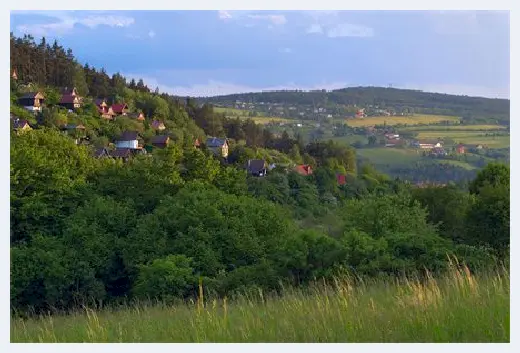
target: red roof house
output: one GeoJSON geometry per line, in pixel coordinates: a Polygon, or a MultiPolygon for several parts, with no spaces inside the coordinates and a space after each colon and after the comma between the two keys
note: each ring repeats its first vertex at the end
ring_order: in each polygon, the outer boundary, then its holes
{"type": "Polygon", "coordinates": [[[127,113],[128,108],[127,104],[123,104],[113,104],[111,107],[112,111],[117,115],[126,115],[127,113]]]}
{"type": "Polygon", "coordinates": [[[312,167],[309,165],[297,165],[294,170],[297,173],[304,176],[307,176],[312,174],[312,167]]]}
{"type": "Polygon", "coordinates": [[[460,143],[457,147],[457,153],[462,154],[466,153],[465,152],[465,146],[461,144],[460,143]]]}
{"type": "Polygon", "coordinates": [[[338,174],[336,175],[337,179],[338,185],[345,185],[346,183],[346,176],[342,174],[338,174]]]}

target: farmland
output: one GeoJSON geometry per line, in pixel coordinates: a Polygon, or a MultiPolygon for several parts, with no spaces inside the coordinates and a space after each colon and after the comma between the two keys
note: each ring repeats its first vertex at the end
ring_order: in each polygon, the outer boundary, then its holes
{"type": "Polygon", "coordinates": [[[458,130],[467,131],[497,131],[506,130],[508,127],[501,125],[450,125],[446,126],[432,125],[427,126],[418,126],[404,127],[399,130],[404,131],[428,131],[432,130],[441,131],[460,131],[458,130]]]}
{"type": "Polygon", "coordinates": [[[504,148],[510,146],[510,139],[509,135],[487,135],[481,132],[455,131],[444,131],[432,130],[430,131],[424,131],[418,132],[417,137],[419,139],[435,139],[439,138],[444,139],[448,138],[453,140],[455,143],[470,144],[479,144],[486,145],[490,148],[504,148]]]}
{"type": "Polygon", "coordinates": [[[421,159],[420,151],[417,149],[408,148],[410,149],[392,148],[387,148],[382,147],[378,148],[366,148],[360,149],[356,151],[360,156],[366,158],[375,164],[407,164],[415,162],[421,159]]]}
{"type": "Polygon", "coordinates": [[[422,124],[426,125],[431,124],[437,124],[441,123],[445,121],[455,122],[459,122],[461,120],[457,117],[453,116],[429,115],[415,115],[411,116],[389,116],[369,117],[357,119],[337,119],[336,122],[344,122],[348,125],[352,127],[359,127],[379,125],[386,125],[390,126],[402,124],[411,125],[417,125],[422,124]]]}

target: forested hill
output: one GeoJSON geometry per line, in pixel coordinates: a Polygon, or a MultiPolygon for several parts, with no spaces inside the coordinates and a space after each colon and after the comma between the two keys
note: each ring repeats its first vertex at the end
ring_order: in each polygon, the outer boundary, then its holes
{"type": "Polygon", "coordinates": [[[200,101],[216,104],[231,105],[237,101],[251,103],[298,105],[313,106],[321,106],[333,109],[338,106],[351,107],[360,107],[377,106],[383,109],[393,109],[399,111],[403,110],[426,114],[453,115],[459,116],[469,120],[497,120],[502,123],[509,124],[510,108],[510,101],[506,99],[495,99],[424,92],[416,90],[376,87],[351,87],[330,91],[323,90],[309,91],[274,91],[253,93],[235,94],[222,96],[199,98],[200,101]]]}

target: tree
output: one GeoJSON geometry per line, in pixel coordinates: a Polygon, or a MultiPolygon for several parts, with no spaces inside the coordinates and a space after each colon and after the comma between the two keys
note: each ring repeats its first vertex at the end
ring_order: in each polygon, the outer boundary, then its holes
{"type": "Polygon", "coordinates": [[[481,188],[486,186],[499,187],[503,185],[509,188],[510,172],[509,167],[504,164],[498,163],[489,163],[485,168],[480,171],[475,179],[470,183],[469,188],[470,192],[474,194],[479,194],[481,188]]]}

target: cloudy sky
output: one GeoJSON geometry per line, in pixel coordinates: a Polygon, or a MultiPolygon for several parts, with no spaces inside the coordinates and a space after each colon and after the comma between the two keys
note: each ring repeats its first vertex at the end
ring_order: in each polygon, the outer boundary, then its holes
{"type": "Polygon", "coordinates": [[[509,98],[509,12],[475,11],[114,11],[12,11],[10,28],[16,35],[31,34],[37,38],[57,39],[66,47],[70,47],[80,62],[104,68],[110,73],[120,72],[128,77],[143,78],[149,86],[174,94],[201,96],[285,88],[315,89],[365,85],[389,86],[438,92],[493,97],[509,98]]]}

